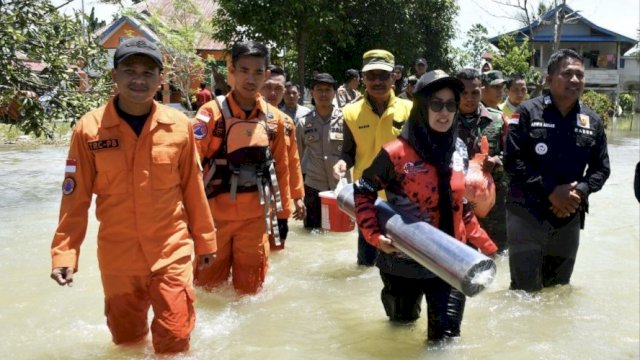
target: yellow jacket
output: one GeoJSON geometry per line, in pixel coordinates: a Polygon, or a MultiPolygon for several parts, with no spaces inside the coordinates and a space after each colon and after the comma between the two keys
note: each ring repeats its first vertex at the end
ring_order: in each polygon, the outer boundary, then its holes
{"type": "Polygon", "coordinates": [[[367,95],[355,102],[347,105],[342,109],[344,117],[344,123],[349,129],[356,145],[356,151],[353,172],[353,178],[355,182],[362,176],[362,172],[371,165],[372,161],[381,149],[384,144],[393,140],[401,133],[402,126],[409,116],[412,106],[412,102],[407,100],[396,97],[391,90],[390,98],[387,107],[380,118],[373,110],[367,95]]]}

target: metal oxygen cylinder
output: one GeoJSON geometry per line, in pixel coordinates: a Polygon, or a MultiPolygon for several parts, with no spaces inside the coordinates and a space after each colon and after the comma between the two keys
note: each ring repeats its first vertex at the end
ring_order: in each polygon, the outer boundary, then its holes
{"type": "MultiPolygon", "coordinates": [[[[495,278],[496,266],[493,260],[431,225],[427,223],[398,212],[388,203],[379,198],[374,202],[378,220],[383,232],[393,240],[394,246],[435,274],[449,284],[468,296],[474,296],[486,288],[495,278]]],[[[339,209],[355,219],[355,210],[353,190],[353,184],[348,184],[342,188],[337,197],[339,209]]]]}

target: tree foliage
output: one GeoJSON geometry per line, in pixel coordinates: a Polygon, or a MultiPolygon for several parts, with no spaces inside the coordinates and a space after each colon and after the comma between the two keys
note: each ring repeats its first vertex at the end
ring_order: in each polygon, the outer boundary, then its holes
{"type": "Polygon", "coordinates": [[[528,37],[522,43],[517,44],[514,37],[509,35],[500,37],[498,46],[499,52],[494,56],[493,61],[494,69],[499,70],[507,77],[517,74],[521,74],[525,76],[527,83],[532,84],[541,84],[542,76],[536,68],[530,65],[530,60],[533,54],[529,46],[528,37]]]}
{"type": "Polygon", "coordinates": [[[367,50],[380,48],[392,51],[398,64],[412,65],[416,57],[425,57],[429,62],[431,68],[443,68],[449,71],[452,65],[449,55],[449,40],[454,37],[453,21],[458,10],[454,0],[400,0],[391,2],[384,0],[310,0],[303,2],[295,0],[255,1],[219,0],[219,15],[213,20],[215,37],[226,43],[247,39],[262,41],[271,45],[279,63],[286,67],[295,56],[295,66],[292,78],[299,84],[304,84],[306,76],[313,70],[330,73],[340,81],[347,68],[361,69],[362,65],[362,54],[367,50]]]}
{"type": "Polygon", "coordinates": [[[490,49],[490,44],[487,37],[488,31],[482,24],[476,23],[466,32],[467,40],[463,43],[464,51],[467,55],[466,57],[467,63],[471,65],[474,68],[481,68],[482,53],[490,49]]]}
{"type": "Polygon", "coordinates": [[[45,135],[51,137],[55,126],[55,121],[74,121],[88,110],[104,102],[111,89],[107,75],[92,81],[92,89],[88,92],[78,92],[80,81],[71,67],[81,57],[85,59],[89,69],[102,69],[106,61],[106,51],[95,42],[92,34],[84,35],[81,25],[81,13],[72,17],[59,14],[56,8],[47,0],[0,0],[0,24],[0,86],[0,103],[4,106],[16,101],[20,106],[21,120],[18,125],[25,133],[33,133],[37,136],[45,135]],[[46,69],[38,75],[27,66],[27,61],[46,63],[46,69]],[[48,94],[49,101],[39,101],[38,97],[48,94]]]}
{"type": "Polygon", "coordinates": [[[581,101],[591,108],[599,115],[603,122],[605,128],[607,128],[611,117],[614,113],[614,104],[609,97],[605,94],[590,90],[585,91],[581,98],[581,101]]]}

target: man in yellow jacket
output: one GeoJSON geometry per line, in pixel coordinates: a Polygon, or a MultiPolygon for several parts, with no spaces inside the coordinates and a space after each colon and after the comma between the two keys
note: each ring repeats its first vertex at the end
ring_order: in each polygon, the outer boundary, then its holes
{"type": "Polygon", "coordinates": [[[52,277],[58,284],[71,286],[78,267],[80,248],[85,236],[92,195],[96,194],[96,216],[100,223],[98,235],[98,258],[105,297],[105,313],[114,344],[138,342],[148,334],[147,316],[149,307],[153,308],[154,317],[151,327],[154,348],[157,353],[183,352],[189,349],[190,334],[195,324],[192,254],[199,255],[199,264],[204,267],[212,263],[216,250],[215,231],[204,191],[192,129],[188,119],[182,113],[153,101],[156,90],[162,81],[162,62],[160,53],[155,45],[142,38],[132,38],[122,43],[115,52],[112,74],[119,93],[105,105],[84,115],[75,126],[66,163],[59,222],[52,244],[52,277]]]}
{"type": "MultiPolygon", "coordinates": [[[[394,81],[391,75],[395,64],[393,55],[385,50],[377,49],[368,51],[363,56],[363,65],[364,81],[366,89],[364,96],[343,108],[344,122],[344,136],[342,152],[340,159],[334,166],[333,171],[336,178],[344,177],[347,170],[353,167],[353,178],[356,182],[362,175],[363,170],[370,166],[375,156],[380,150],[384,144],[395,139],[400,133],[403,125],[409,115],[413,102],[395,97],[392,86],[394,81]]],[[[357,264],[367,266],[373,266],[377,255],[377,249],[365,241],[359,231],[357,264]]]]}

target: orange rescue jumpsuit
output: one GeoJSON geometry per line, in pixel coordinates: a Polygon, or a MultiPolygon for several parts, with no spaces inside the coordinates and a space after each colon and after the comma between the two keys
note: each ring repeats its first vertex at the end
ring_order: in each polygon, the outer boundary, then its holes
{"type": "MultiPolygon", "coordinates": [[[[277,218],[281,221],[290,218],[295,209],[292,203],[292,200],[304,198],[304,185],[300,162],[300,158],[297,143],[295,136],[295,124],[292,119],[279,109],[282,114],[284,121],[285,143],[286,141],[288,159],[289,183],[287,194],[283,195],[283,211],[277,213],[277,218]]],[[[286,238],[282,238],[280,247],[276,245],[273,238],[269,238],[271,250],[279,250],[284,249],[286,238]]]]}
{"type": "Polygon", "coordinates": [[[85,236],[92,193],[96,194],[96,216],[100,224],[98,235],[98,257],[105,297],[105,315],[115,344],[141,340],[148,332],[147,316],[149,305],[153,307],[154,317],[151,327],[155,352],[177,352],[189,349],[189,339],[195,320],[193,306],[194,296],[191,258],[194,252],[198,255],[214,253],[216,249],[215,231],[207,203],[190,123],[182,113],[155,102],[139,138],[124,120],[117,115],[114,98],[105,105],[88,113],[76,124],[70,146],[64,180],[59,222],[52,244],[52,267],[69,267],[77,270],[80,247],[85,236]]]}
{"type": "MultiPolygon", "coordinates": [[[[255,192],[240,192],[236,194],[236,199],[232,200],[228,192],[224,192],[209,199],[212,214],[216,224],[218,249],[217,256],[211,267],[195,271],[195,285],[210,289],[226,282],[231,274],[234,288],[241,294],[253,294],[258,292],[264,282],[268,267],[269,244],[265,220],[265,208],[260,204],[259,193],[255,192]]],[[[284,212],[287,199],[289,175],[287,153],[284,135],[284,115],[274,107],[267,104],[258,93],[256,97],[256,105],[248,117],[234,99],[232,90],[226,97],[232,116],[239,119],[256,119],[260,114],[271,115],[266,117],[268,126],[276,128],[276,133],[269,147],[274,160],[277,180],[281,194],[284,212]]],[[[223,137],[215,131],[221,127],[222,114],[215,100],[201,106],[192,124],[197,132],[196,140],[200,157],[204,159],[212,158],[222,145],[223,137]]]]}

